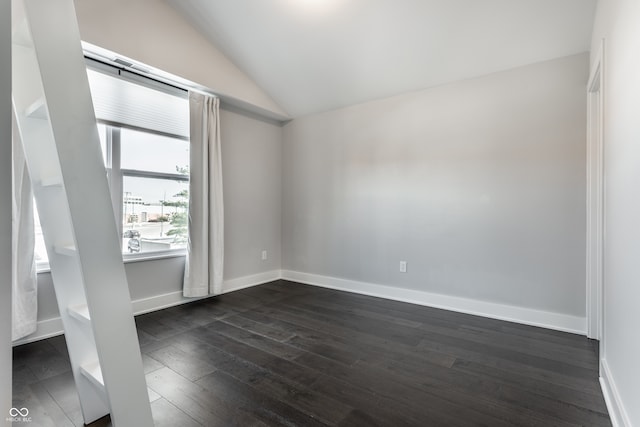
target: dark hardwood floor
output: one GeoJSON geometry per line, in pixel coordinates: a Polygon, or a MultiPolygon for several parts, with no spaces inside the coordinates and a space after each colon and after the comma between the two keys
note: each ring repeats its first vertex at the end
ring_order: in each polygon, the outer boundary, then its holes
{"type": "MultiPolygon", "coordinates": [[[[598,381],[596,343],[581,336],[288,282],[280,281],[136,317],[155,426],[412,426],[611,426],[598,381]]],[[[29,408],[33,426],[83,426],[63,336],[14,348],[14,406],[29,408]]],[[[111,426],[108,416],[91,426],[111,426]]]]}

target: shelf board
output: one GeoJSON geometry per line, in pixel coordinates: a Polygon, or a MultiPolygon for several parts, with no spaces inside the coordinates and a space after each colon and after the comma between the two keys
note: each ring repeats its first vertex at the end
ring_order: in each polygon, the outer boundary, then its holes
{"type": "MultiPolygon", "coordinates": [[[[106,388],[104,384],[104,381],[99,362],[93,362],[80,366],[80,370],[81,374],[85,377],[100,390],[104,393],[106,393],[106,388]]],[[[162,397],[149,388],[147,388],[148,399],[150,403],[162,397]]]]}
{"type": "Polygon", "coordinates": [[[106,391],[102,374],[99,362],[98,361],[89,363],[80,366],[80,372],[92,383],[97,387],[104,392],[106,391]]]}
{"type": "Polygon", "coordinates": [[[47,187],[62,186],[62,177],[60,176],[46,176],[48,177],[43,177],[40,181],[40,185],[43,187],[47,187]]]}
{"type": "Polygon", "coordinates": [[[73,256],[76,254],[76,250],[75,245],[74,245],[70,243],[69,244],[55,245],[54,248],[55,252],[62,255],[73,256]]]}
{"type": "Polygon", "coordinates": [[[71,306],[67,309],[69,316],[73,317],[82,322],[87,322],[87,323],[91,321],[88,306],[85,304],[80,304],[82,305],[71,306]]]}
{"type": "Polygon", "coordinates": [[[26,117],[38,119],[48,119],[48,114],[44,99],[38,99],[28,107],[25,109],[25,113],[26,117]]]}

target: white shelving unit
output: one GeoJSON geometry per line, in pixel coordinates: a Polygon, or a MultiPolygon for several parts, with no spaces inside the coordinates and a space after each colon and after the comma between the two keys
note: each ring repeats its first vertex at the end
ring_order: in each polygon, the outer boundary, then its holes
{"type": "Polygon", "coordinates": [[[100,150],[100,144],[83,56],[73,0],[13,0],[14,18],[12,23],[13,105],[32,180],[69,353],[85,423],[90,423],[110,413],[114,426],[149,426],[153,424],[131,303],[105,171],[100,150]]]}

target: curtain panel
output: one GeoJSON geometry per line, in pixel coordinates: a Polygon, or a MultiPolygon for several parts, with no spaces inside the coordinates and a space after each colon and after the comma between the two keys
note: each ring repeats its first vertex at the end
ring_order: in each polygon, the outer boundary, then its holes
{"type": "Polygon", "coordinates": [[[33,195],[28,171],[19,132],[14,117],[12,129],[13,138],[12,149],[13,154],[12,159],[13,186],[12,191],[12,251],[14,255],[12,259],[12,337],[14,341],[35,332],[37,327],[37,275],[34,249],[35,245],[35,235],[33,195]]]}
{"type": "Polygon", "coordinates": [[[219,99],[190,91],[189,97],[190,113],[190,175],[187,254],[184,279],[183,296],[188,297],[199,297],[222,293],[224,256],[224,214],[219,106],[219,99]]]}

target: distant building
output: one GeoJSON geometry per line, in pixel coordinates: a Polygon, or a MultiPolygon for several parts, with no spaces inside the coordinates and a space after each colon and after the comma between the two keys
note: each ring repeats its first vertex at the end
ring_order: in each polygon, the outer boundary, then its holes
{"type": "Polygon", "coordinates": [[[137,196],[134,196],[130,194],[125,194],[124,198],[123,200],[125,205],[144,205],[144,202],[143,202],[141,197],[137,196]]]}

